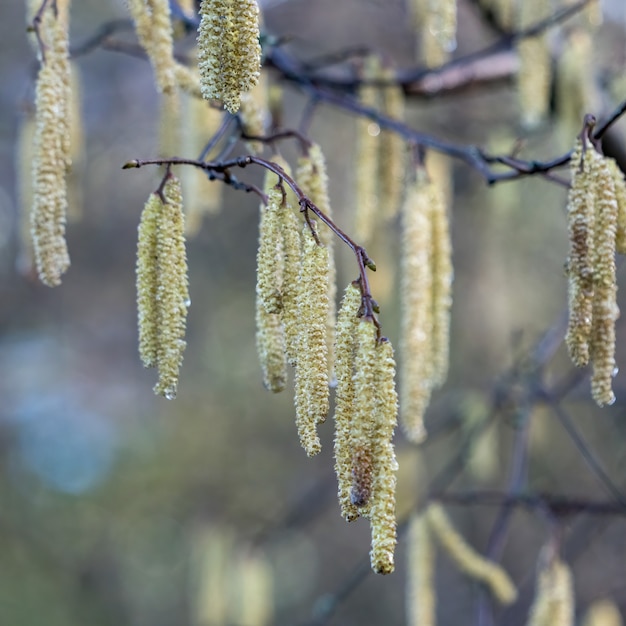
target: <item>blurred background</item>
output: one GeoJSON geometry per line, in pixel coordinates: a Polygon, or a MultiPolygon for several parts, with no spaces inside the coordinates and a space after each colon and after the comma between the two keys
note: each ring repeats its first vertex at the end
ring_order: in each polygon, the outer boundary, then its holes
{"type": "MultiPolygon", "coordinates": [[[[255,351],[254,300],[258,202],[248,195],[225,188],[221,213],[206,217],[200,233],[188,243],[192,303],[178,399],[169,401],[153,396],[154,372],[142,368],[138,357],[134,281],[137,224],[144,201],[159,182],[156,170],[120,170],[124,161],[158,154],[158,98],[146,60],[99,49],[79,58],[86,148],[81,170],[82,217],[67,227],[72,266],[59,288],[51,290],[17,271],[19,218],[15,148],[19,122],[32,97],[35,57],[26,37],[23,4],[17,0],[3,0],[0,16],[0,481],[0,625],[254,626],[258,624],[405,624],[406,545],[401,533],[395,574],[383,578],[369,572],[369,527],[363,520],[349,526],[339,517],[333,468],[331,419],[320,430],[324,451],[308,460],[297,441],[291,390],[275,396],[263,389],[255,351]]],[[[611,499],[551,408],[540,401],[534,383],[565,385],[559,405],[618,488],[624,490],[626,373],[615,378],[616,405],[600,410],[591,401],[587,375],[574,373],[562,345],[567,241],[564,189],[537,177],[488,189],[475,171],[450,162],[453,178],[452,222],[455,272],[450,378],[434,397],[426,419],[433,438],[420,450],[395,436],[400,466],[398,512],[401,521],[417,505],[467,440],[469,429],[495,416],[455,477],[454,490],[506,488],[514,446],[521,428],[530,439],[526,488],[574,497],[611,499]],[[535,346],[549,328],[553,331],[537,351],[535,346]]],[[[363,44],[390,55],[401,69],[414,65],[415,36],[403,2],[370,0],[267,1],[264,21],[269,32],[290,37],[288,49],[302,59],[363,44]]],[[[525,158],[548,159],[567,150],[553,121],[527,136],[519,125],[514,84],[505,83],[439,99],[410,103],[407,118],[414,127],[460,143],[474,143],[504,153],[523,135],[525,158]]],[[[583,516],[568,518],[562,526],[575,579],[578,616],[597,598],[611,597],[626,612],[626,533],[623,519],[583,516]]],[[[322,105],[315,114],[310,133],[327,154],[333,207],[339,224],[350,230],[355,126],[352,117],[322,105]]],[[[505,624],[523,624],[532,594],[537,553],[549,534],[545,517],[521,510],[515,514],[503,547],[502,561],[522,591],[517,605],[496,617],[505,624]]],[[[437,568],[438,618],[441,625],[470,624],[482,593],[442,555],[437,568]]],[[[372,282],[385,332],[396,345],[399,314],[395,282],[398,227],[393,224],[372,253],[380,270],[372,282]]],[[[622,67],[626,45],[620,1],[604,3],[606,20],[594,42],[594,63],[606,85],[622,67]]],[[[81,42],[109,20],[127,17],[122,1],[83,0],[72,7],[72,42],[81,42]]],[[[497,511],[492,507],[451,508],[456,526],[473,545],[484,552],[497,511]]],[[[472,2],[460,0],[459,56],[495,40],[472,2]]],[[[297,126],[306,101],[287,85],[284,96],[284,126],[297,126]]],[[[339,290],[357,275],[356,265],[348,250],[339,251],[339,290]]],[[[617,362],[626,361],[624,317],[618,323],[617,362]]],[[[604,101],[602,113],[626,96],[625,89],[604,101]]],[[[261,173],[245,170],[245,180],[260,184],[261,173]]]]}

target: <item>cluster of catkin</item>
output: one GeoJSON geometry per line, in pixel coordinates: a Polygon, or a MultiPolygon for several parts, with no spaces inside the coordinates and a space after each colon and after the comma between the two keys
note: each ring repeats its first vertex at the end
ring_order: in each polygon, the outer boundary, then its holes
{"type": "Polygon", "coordinates": [[[448,369],[450,312],[452,299],[452,287],[453,273],[448,215],[443,191],[434,179],[430,178],[424,167],[420,165],[416,168],[415,179],[410,183],[401,212],[402,225],[401,274],[401,341],[400,345],[401,367],[401,425],[410,441],[421,442],[426,436],[423,421],[423,416],[430,401],[431,393],[446,381],[448,369]]]}
{"type": "Polygon", "coordinates": [[[571,167],[572,179],[568,199],[569,254],[567,264],[569,308],[569,319],[566,340],[571,358],[578,367],[592,363],[593,369],[591,383],[593,398],[599,406],[611,404],[616,400],[612,388],[612,379],[616,373],[615,358],[615,322],[618,317],[615,252],[626,252],[626,187],[623,174],[615,161],[600,154],[589,140],[579,140],[572,156],[571,167]]]}
{"type": "Polygon", "coordinates": [[[40,65],[36,84],[34,145],[32,159],[32,205],[30,211],[30,227],[37,272],[42,282],[49,286],[58,286],[62,276],[69,267],[70,261],[65,238],[65,231],[68,201],[66,176],[71,165],[71,71],[69,59],[69,0],[56,0],[58,2],[45,4],[29,2],[28,18],[31,22],[39,10],[40,20],[36,27],[39,41],[38,50],[40,65]]]}
{"type": "MultiPolygon", "coordinates": [[[[394,380],[395,365],[391,343],[379,337],[375,320],[362,316],[362,293],[358,284],[349,284],[335,323],[335,276],[331,232],[311,218],[301,223],[290,204],[291,193],[277,175],[271,172],[266,175],[265,191],[268,201],[260,206],[260,232],[257,259],[256,318],[257,326],[257,345],[265,386],[276,393],[286,388],[288,364],[294,365],[296,424],[301,444],[310,457],[321,450],[316,427],[326,419],[329,409],[329,384],[334,375],[336,382],[335,415],[335,456],[342,515],[350,521],[362,516],[370,519],[372,530],[371,564],[376,573],[392,572],[396,537],[395,505],[396,463],[392,440],[397,414],[397,399],[394,380]]],[[[296,179],[305,196],[328,216],[330,212],[325,164],[320,148],[313,143],[298,164],[296,179]]],[[[288,174],[288,165],[280,160],[284,172],[288,174]]]]}
{"type": "Polygon", "coordinates": [[[187,311],[190,304],[188,288],[188,275],[185,245],[183,205],[180,181],[173,174],[167,174],[162,189],[150,195],[143,209],[138,230],[138,242],[136,276],[140,357],[145,367],[157,367],[159,379],[154,388],[154,392],[171,400],[176,397],[179,373],[185,347],[185,334],[187,311]]]}
{"type": "Polygon", "coordinates": [[[408,537],[407,616],[408,626],[434,626],[436,622],[435,555],[435,540],[465,576],[483,584],[501,604],[507,605],[513,603],[517,597],[517,591],[509,576],[501,566],[478,553],[458,532],[453,526],[441,504],[432,503],[422,512],[414,514],[410,521],[408,537]]]}

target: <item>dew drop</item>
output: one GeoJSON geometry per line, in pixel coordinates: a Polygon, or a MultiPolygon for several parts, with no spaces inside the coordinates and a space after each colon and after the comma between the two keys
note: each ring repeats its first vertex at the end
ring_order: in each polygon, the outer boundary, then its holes
{"type": "Polygon", "coordinates": [[[616,377],[618,375],[619,371],[619,367],[616,366],[613,370],[612,373],[612,377],[616,377]]]}

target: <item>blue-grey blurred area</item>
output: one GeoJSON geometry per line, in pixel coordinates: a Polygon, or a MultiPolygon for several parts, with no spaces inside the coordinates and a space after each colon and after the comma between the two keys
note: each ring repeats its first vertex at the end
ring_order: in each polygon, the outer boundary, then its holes
{"type": "MultiPolygon", "coordinates": [[[[10,626],[249,626],[311,624],[337,601],[330,624],[405,625],[406,545],[402,534],[398,547],[396,572],[392,576],[359,575],[368,564],[369,528],[365,519],[349,525],[340,518],[333,469],[332,419],[320,427],[323,453],[309,460],[298,445],[291,388],[276,396],[263,389],[255,348],[254,303],[258,202],[253,196],[225,188],[221,213],[206,217],[200,233],[188,243],[191,300],[186,350],[177,400],[154,397],[155,372],[144,370],[138,357],[134,276],[137,226],[143,203],[160,182],[156,169],[121,170],[126,161],[158,154],[158,99],[149,62],[134,55],[97,49],[79,58],[86,147],[79,164],[83,216],[67,225],[72,265],[59,288],[49,289],[18,270],[20,213],[15,148],[20,120],[32,101],[36,60],[26,34],[22,1],[2,0],[0,8],[0,439],[0,624],[10,626]]],[[[558,323],[566,306],[566,190],[537,177],[488,189],[477,173],[458,163],[451,163],[455,186],[451,212],[455,270],[450,377],[445,387],[434,395],[426,424],[437,436],[421,451],[395,436],[400,466],[398,512],[402,520],[423,498],[433,477],[456,455],[467,432],[466,413],[484,420],[495,397],[501,403],[495,426],[453,486],[457,490],[506,488],[518,416],[531,414],[527,488],[586,498],[609,497],[551,412],[540,404],[525,405],[524,359],[545,330],[558,323]]],[[[267,1],[264,26],[273,34],[286,37],[288,50],[304,59],[365,44],[390,56],[402,69],[414,65],[415,36],[403,2],[376,0],[267,1]]],[[[521,135],[525,158],[549,159],[566,150],[550,123],[529,136],[519,127],[514,85],[509,83],[409,105],[407,120],[415,127],[461,144],[474,143],[495,151],[510,152],[521,135]]],[[[598,597],[612,597],[626,608],[624,522],[600,523],[582,528],[572,563],[580,612],[598,597]]],[[[561,402],[619,487],[624,488],[623,420],[626,406],[624,319],[618,322],[616,405],[601,411],[591,402],[586,376],[561,402]]],[[[319,105],[309,132],[327,154],[331,198],[338,224],[351,230],[355,123],[348,114],[319,105]]],[[[537,552],[548,535],[545,517],[516,512],[501,559],[521,590],[520,602],[500,623],[523,624],[532,592],[537,552]]],[[[373,250],[380,271],[371,284],[381,304],[383,331],[398,343],[398,225],[393,225],[373,250]]],[[[437,564],[438,624],[469,624],[481,591],[442,556],[437,564]]],[[[79,45],[109,21],[127,18],[123,0],[76,0],[72,7],[72,42],[79,45]]],[[[494,508],[468,507],[453,509],[454,522],[476,549],[484,551],[495,516],[494,508]]],[[[487,46],[495,37],[480,20],[473,2],[460,0],[459,55],[487,46]]],[[[597,64],[615,68],[625,57],[622,25],[607,20],[597,46],[597,64]]],[[[284,125],[298,126],[306,101],[287,85],[284,94],[284,125]]],[[[548,384],[563,379],[572,369],[561,346],[542,372],[548,384]]],[[[353,256],[338,244],[339,291],[358,274],[353,256]]],[[[244,180],[261,185],[261,172],[249,168],[237,174],[244,180]]],[[[133,45],[132,31],[122,29],[113,38],[133,45]]],[[[621,19],[618,0],[605,3],[611,16],[621,19]]]]}

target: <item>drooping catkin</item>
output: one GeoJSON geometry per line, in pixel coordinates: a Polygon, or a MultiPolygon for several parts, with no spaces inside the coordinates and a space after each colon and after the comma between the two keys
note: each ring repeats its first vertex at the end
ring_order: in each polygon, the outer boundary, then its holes
{"type": "Polygon", "coordinates": [[[450,321],[450,315],[452,303],[452,284],[453,278],[452,249],[447,209],[441,189],[433,181],[430,186],[430,199],[432,242],[432,320],[432,384],[434,389],[443,385],[447,379],[449,363],[450,321]]]}
{"type": "Polygon", "coordinates": [[[68,165],[67,179],[68,191],[68,220],[76,222],[82,217],[83,209],[83,196],[82,181],[84,170],[84,161],[85,143],[82,114],[82,101],[81,74],[77,63],[72,63],[70,70],[69,100],[67,110],[67,137],[69,144],[70,161],[68,165]]]}
{"type": "Polygon", "coordinates": [[[158,90],[162,92],[171,92],[177,87],[177,76],[173,50],[173,34],[169,0],[127,0],[128,8],[135,25],[135,30],[139,43],[144,49],[152,65],[158,90]]]}
{"type": "Polygon", "coordinates": [[[623,626],[623,621],[618,607],[613,601],[606,599],[594,601],[587,610],[581,626],[623,626]]]}
{"type": "Polygon", "coordinates": [[[618,210],[613,175],[610,165],[604,157],[598,157],[597,172],[594,182],[597,187],[593,238],[594,242],[592,257],[594,289],[592,308],[592,321],[593,325],[589,345],[589,352],[593,367],[591,382],[592,396],[599,406],[614,404],[615,398],[612,389],[612,379],[615,373],[615,322],[619,315],[617,300],[617,291],[615,257],[615,248],[618,210]]]}
{"type": "Polygon", "coordinates": [[[432,261],[432,231],[430,217],[430,183],[424,170],[419,168],[414,183],[410,185],[402,210],[401,295],[401,341],[400,345],[401,359],[401,425],[409,440],[419,443],[424,440],[426,434],[423,423],[423,417],[431,397],[433,373],[433,310],[432,302],[433,284],[432,261]]]}
{"type": "Polygon", "coordinates": [[[596,151],[590,150],[583,151],[582,142],[578,141],[573,153],[571,163],[572,180],[567,203],[569,242],[569,251],[567,264],[568,282],[569,318],[566,341],[571,359],[578,366],[585,366],[589,360],[589,343],[592,327],[593,283],[593,238],[595,214],[594,209],[592,163],[596,151]]]}
{"type": "Polygon", "coordinates": [[[268,203],[260,205],[259,245],[257,259],[256,312],[257,340],[257,349],[263,373],[264,386],[274,392],[284,391],[287,379],[287,362],[286,358],[284,329],[280,314],[282,310],[282,287],[284,268],[284,253],[281,208],[285,201],[285,192],[279,184],[269,186],[278,178],[269,171],[266,176],[265,191],[268,197],[268,203]]]}
{"type": "Polygon", "coordinates": [[[394,555],[397,538],[396,533],[396,474],[398,466],[392,441],[393,433],[397,423],[398,401],[395,385],[395,377],[396,367],[392,345],[387,339],[383,338],[376,345],[375,354],[376,376],[374,413],[371,448],[374,465],[374,475],[370,501],[363,513],[370,518],[372,542],[370,554],[371,567],[376,573],[387,574],[394,571],[394,555]]]}
{"type": "MultiPolygon", "coordinates": [[[[283,245],[283,258],[282,299],[281,320],[284,328],[286,356],[289,364],[295,366],[297,362],[299,322],[298,297],[302,241],[301,234],[301,224],[292,207],[295,197],[291,189],[283,185],[285,192],[285,200],[281,203],[278,211],[283,245]]],[[[287,175],[291,176],[291,169],[288,163],[279,155],[274,155],[271,160],[282,169],[287,175]]],[[[265,185],[276,185],[279,181],[279,177],[268,171],[265,185]]]]}
{"type": "Polygon", "coordinates": [[[407,539],[408,545],[407,586],[406,593],[407,626],[435,626],[436,616],[436,601],[434,577],[435,559],[434,541],[427,518],[423,513],[411,515],[407,539]]]}
{"type": "Polygon", "coordinates": [[[180,182],[178,178],[170,174],[163,190],[164,201],[157,225],[156,239],[157,283],[156,295],[158,316],[158,341],[157,358],[159,379],[154,388],[154,392],[170,400],[176,397],[180,367],[182,363],[184,350],[186,346],[185,335],[187,311],[190,304],[188,288],[188,273],[185,244],[183,203],[180,182]]]}
{"type": "Polygon", "coordinates": [[[39,278],[48,286],[60,285],[62,274],[68,269],[70,262],[65,239],[65,229],[67,210],[66,170],[71,164],[67,113],[69,104],[70,76],[67,10],[70,2],[63,2],[56,13],[49,8],[45,10],[39,28],[45,50],[37,79],[35,102],[36,112],[36,127],[34,141],[33,176],[33,205],[30,217],[34,251],[39,278]]]}
{"type": "Polygon", "coordinates": [[[205,99],[220,99],[231,113],[239,111],[241,94],[250,90],[258,82],[261,64],[261,49],[259,41],[259,10],[256,0],[203,0],[200,7],[201,22],[198,31],[198,52],[202,94],[205,99]]]}
{"type": "Polygon", "coordinates": [[[374,477],[374,465],[375,461],[372,448],[375,416],[374,412],[377,380],[376,343],[376,336],[377,330],[371,319],[360,318],[356,328],[356,343],[353,379],[354,393],[352,425],[350,431],[350,448],[352,456],[352,484],[350,496],[351,503],[360,508],[365,506],[369,503],[374,477]]]}
{"type": "Polygon", "coordinates": [[[257,284],[256,289],[260,303],[268,313],[277,314],[282,310],[282,285],[284,266],[284,253],[279,210],[281,205],[285,200],[285,195],[281,186],[277,185],[266,190],[268,200],[267,204],[261,204],[260,209],[259,244],[257,256],[257,284]]]}
{"type": "Polygon", "coordinates": [[[558,558],[553,556],[548,564],[542,568],[538,575],[534,600],[530,610],[527,626],[574,626],[574,605],[572,575],[569,567],[558,558]]]}
{"type": "Polygon", "coordinates": [[[442,547],[463,573],[487,586],[496,599],[502,604],[511,604],[517,598],[517,591],[509,576],[500,565],[489,560],[480,554],[472,547],[466,541],[453,526],[442,506],[437,503],[432,503],[425,512],[433,533],[442,547]]]}
{"type": "MultiPolygon", "coordinates": [[[[531,129],[535,128],[546,118],[549,111],[552,76],[551,58],[547,33],[543,32],[535,36],[520,38],[517,44],[517,48],[520,61],[520,67],[518,75],[518,89],[522,124],[527,128],[531,129]]],[[[525,0],[521,3],[518,23],[520,29],[526,28],[546,16],[546,9],[548,5],[542,0],[525,0]]]]}
{"type": "Polygon", "coordinates": [[[161,197],[156,193],[151,193],[144,206],[138,228],[138,242],[136,272],[136,281],[139,337],[139,353],[144,367],[156,367],[159,341],[159,318],[157,296],[158,283],[157,278],[157,229],[161,214],[163,203],[161,197]]]}
{"type": "Polygon", "coordinates": [[[302,234],[303,239],[297,297],[297,324],[295,393],[296,423],[301,444],[310,457],[320,451],[320,445],[315,426],[325,421],[329,408],[328,369],[326,335],[326,321],[328,313],[328,280],[329,276],[328,249],[322,244],[317,242],[310,229],[315,227],[315,222],[310,220],[311,228],[305,223],[302,234]]]}
{"type": "MultiPolygon", "coordinates": [[[[327,217],[332,218],[332,211],[328,191],[328,179],[325,159],[320,146],[314,142],[309,148],[307,154],[300,158],[296,172],[296,180],[305,194],[327,217]]],[[[333,377],[335,331],[337,314],[336,305],[336,268],[334,250],[334,235],[325,224],[320,224],[319,236],[322,243],[327,247],[329,263],[328,294],[328,314],[326,322],[326,338],[328,349],[329,379],[333,377]]]]}
{"type": "Polygon", "coordinates": [[[338,495],[342,517],[348,521],[354,521],[359,515],[357,507],[351,500],[350,495],[352,484],[352,456],[350,444],[350,435],[354,414],[355,390],[353,377],[354,371],[356,344],[356,333],[359,322],[358,314],[361,306],[361,290],[357,284],[351,282],[346,289],[338,314],[335,347],[336,360],[335,365],[336,386],[335,393],[335,432],[334,445],[335,467],[338,483],[338,495]]]}

